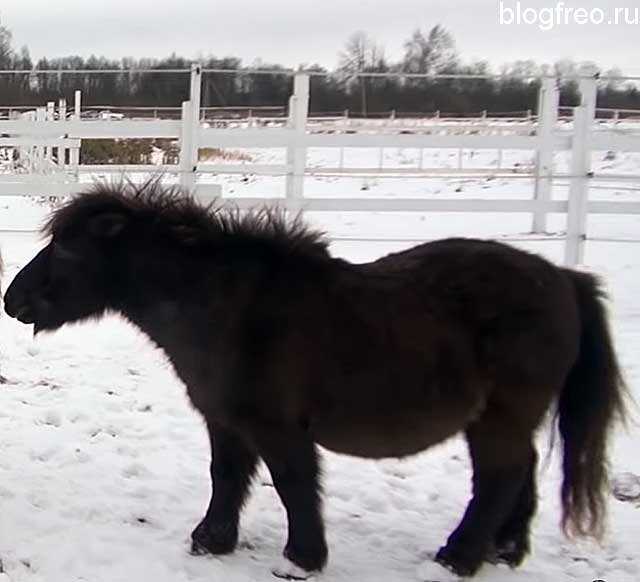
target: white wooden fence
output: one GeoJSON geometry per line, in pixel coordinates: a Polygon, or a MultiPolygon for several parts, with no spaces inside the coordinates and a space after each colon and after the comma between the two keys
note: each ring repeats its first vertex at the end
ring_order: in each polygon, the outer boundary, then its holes
{"type": "MultiPolygon", "coordinates": [[[[205,197],[224,195],[219,186],[205,183],[201,178],[206,175],[236,173],[286,177],[286,192],[279,198],[234,198],[233,203],[242,208],[265,204],[282,206],[293,211],[361,211],[527,213],[532,214],[532,232],[545,233],[549,213],[567,213],[565,260],[570,266],[582,262],[587,231],[587,214],[640,214],[640,202],[589,202],[589,185],[600,180],[640,180],[640,176],[596,175],[591,170],[592,152],[602,150],[640,152],[640,132],[596,126],[597,76],[595,72],[580,78],[582,102],[574,111],[572,126],[558,123],[559,113],[557,79],[543,78],[536,125],[489,124],[480,132],[477,125],[432,124],[416,131],[324,131],[315,129],[309,122],[309,76],[303,73],[295,75],[294,92],[290,99],[288,121],[285,127],[263,127],[211,128],[200,120],[201,69],[196,64],[191,71],[190,101],[183,102],[181,120],[82,120],[78,96],[72,118],[42,109],[33,117],[0,121],[0,145],[33,148],[44,159],[52,159],[52,148],[58,148],[56,167],[52,171],[38,170],[25,174],[0,175],[0,195],[31,195],[64,196],[86,188],[78,179],[83,175],[108,172],[151,173],[161,171],[179,176],[180,182],[197,195],[205,197]],[[503,171],[505,177],[525,177],[535,181],[535,193],[531,199],[455,199],[305,198],[305,178],[319,171],[308,166],[307,149],[313,148],[378,148],[413,148],[417,149],[450,148],[460,150],[527,150],[536,152],[535,171],[517,175],[503,171]],[[92,166],[80,165],[78,155],[80,139],[102,139],[161,138],[180,141],[179,165],[92,166]],[[285,148],[287,163],[278,165],[199,163],[198,152],[201,148],[285,148]],[[571,167],[566,174],[555,173],[553,154],[570,151],[571,167]],[[553,183],[560,180],[570,183],[568,200],[553,200],[553,183]]],[[[394,177],[418,173],[425,178],[444,175],[441,170],[424,168],[420,162],[419,167],[393,169],[394,177]]],[[[453,176],[500,175],[500,170],[466,170],[461,167],[447,172],[453,176]]],[[[361,174],[363,169],[341,167],[322,170],[339,175],[361,174]]],[[[381,165],[376,172],[385,173],[381,165]]]]}

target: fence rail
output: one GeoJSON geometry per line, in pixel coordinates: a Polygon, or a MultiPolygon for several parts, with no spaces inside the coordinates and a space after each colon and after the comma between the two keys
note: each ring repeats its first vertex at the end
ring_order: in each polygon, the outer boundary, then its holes
{"type": "MultiPolygon", "coordinates": [[[[437,121],[450,122],[468,122],[476,124],[502,122],[535,124],[537,117],[532,110],[506,111],[486,111],[460,112],[435,110],[431,111],[404,111],[396,109],[381,111],[371,111],[364,113],[347,109],[342,111],[311,111],[308,121],[324,122],[328,121],[353,123],[360,122],[391,124],[401,122],[415,122],[427,125],[437,121]]],[[[287,106],[208,106],[200,108],[201,120],[232,123],[241,120],[254,120],[258,122],[281,122],[287,120],[287,106]]],[[[148,119],[180,119],[182,107],[162,106],[105,105],[83,105],[81,118],[93,118],[116,119],[121,117],[148,119]]],[[[596,108],[597,119],[630,122],[640,121],[640,109],[606,108],[596,108]]],[[[38,107],[34,105],[0,105],[0,119],[13,119],[28,111],[33,111],[38,107]]],[[[569,120],[573,119],[574,107],[561,106],[559,119],[569,120]]]]}
{"type": "Polygon", "coordinates": [[[234,198],[232,203],[242,208],[264,203],[281,206],[292,211],[463,212],[527,213],[532,215],[532,233],[546,233],[549,213],[567,214],[565,257],[566,264],[574,265],[582,261],[587,233],[587,214],[640,214],[640,202],[589,202],[589,192],[591,183],[610,180],[640,180],[640,176],[595,175],[591,167],[592,151],[617,150],[640,152],[640,133],[596,124],[597,75],[593,72],[580,77],[581,104],[572,110],[572,123],[560,123],[558,79],[546,76],[542,81],[537,115],[529,114],[526,124],[516,124],[501,120],[490,123],[463,122],[455,126],[442,120],[423,126],[388,125],[382,127],[353,124],[322,126],[309,115],[309,74],[295,73],[293,94],[288,104],[286,122],[278,127],[212,127],[202,121],[203,110],[200,106],[202,68],[196,65],[190,70],[190,99],[182,104],[179,119],[83,119],[79,93],[71,115],[66,114],[66,103],[60,102],[56,111],[53,103],[17,119],[0,120],[0,147],[12,146],[28,152],[36,161],[30,174],[0,175],[0,195],[38,195],[63,196],[82,190],[81,176],[98,174],[166,172],[200,196],[224,195],[219,186],[205,182],[202,177],[220,174],[252,174],[264,176],[284,176],[286,185],[281,197],[256,198],[234,198]],[[324,175],[370,175],[427,178],[431,177],[488,175],[530,179],[536,187],[532,199],[419,199],[327,198],[305,197],[305,177],[324,175]],[[79,151],[82,139],[172,139],[179,144],[179,164],[109,166],[80,164],[79,151]],[[348,168],[343,165],[344,148],[367,148],[382,151],[386,148],[409,148],[423,151],[440,147],[460,151],[458,168],[449,169],[424,167],[422,155],[417,166],[390,169],[384,168],[382,154],[377,168],[348,168]],[[501,168],[487,169],[463,168],[462,150],[524,150],[536,152],[533,168],[509,172],[501,168]],[[199,162],[198,153],[202,148],[278,148],[286,150],[286,161],[273,164],[199,162]],[[341,164],[337,167],[313,167],[308,164],[308,148],[328,148],[340,151],[341,164]],[[571,162],[568,172],[560,173],[554,169],[554,154],[568,152],[571,162]],[[568,201],[552,200],[553,186],[560,180],[569,184],[568,201]]]}

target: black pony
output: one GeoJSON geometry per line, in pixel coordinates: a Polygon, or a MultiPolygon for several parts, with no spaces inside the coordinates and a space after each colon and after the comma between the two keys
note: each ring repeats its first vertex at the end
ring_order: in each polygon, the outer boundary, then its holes
{"type": "Polygon", "coordinates": [[[201,206],[179,191],[163,188],[157,181],[139,188],[100,186],[55,211],[47,227],[51,242],[19,273],[6,293],[6,313],[40,330],[54,330],[66,323],[118,311],[136,325],[166,352],[208,426],[212,451],[211,473],[213,493],[206,515],[192,533],[194,552],[231,553],[237,545],[239,516],[259,459],[264,459],[289,517],[285,557],[308,573],[324,568],[328,555],[321,509],[317,445],[341,453],[370,458],[401,457],[415,454],[464,430],[473,463],[473,496],[460,524],[437,554],[437,560],[458,574],[471,576],[488,559],[519,565],[529,550],[529,528],[536,504],[534,432],[556,401],[564,449],[562,497],[564,530],[579,535],[601,535],[605,508],[607,438],[617,416],[624,413],[623,388],[597,281],[590,275],[557,267],[538,257],[496,242],[456,239],[428,243],[360,266],[329,256],[325,239],[298,221],[287,222],[278,212],[261,211],[245,214],[201,206]]]}

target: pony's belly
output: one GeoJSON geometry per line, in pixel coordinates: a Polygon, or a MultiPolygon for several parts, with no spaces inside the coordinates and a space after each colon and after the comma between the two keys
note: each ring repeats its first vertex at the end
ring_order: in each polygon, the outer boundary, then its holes
{"type": "Polygon", "coordinates": [[[341,422],[337,419],[319,422],[312,425],[313,436],[316,443],[333,452],[368,458],[394,458],[414,455],[452,436],[462,429],[464,424],[459,419],[449,418],[444,415],[437,420],[425,414],[424,416],[402,416],[379,418],[377,422],[352,419],[341,422]]]}

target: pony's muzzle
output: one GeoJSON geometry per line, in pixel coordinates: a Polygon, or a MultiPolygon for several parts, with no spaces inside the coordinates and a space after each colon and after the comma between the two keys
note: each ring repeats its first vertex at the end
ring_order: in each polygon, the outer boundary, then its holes
{"type": "Polygon", "coordinates": [[[5,312],[11,317],[17,319],[21,322],[27,324],[33,324],[35,319],[33,309],[23,298],[15,296],[10,287],[5,296],[4,301],[5,312]]]}
{"type": "Polygon", "coordinates": [[[26,306],[22,306],[18,311],[15,316],[21,323],[28,324],[32,324],[35,320],[32,312],[30,308],[26,306]]]}

